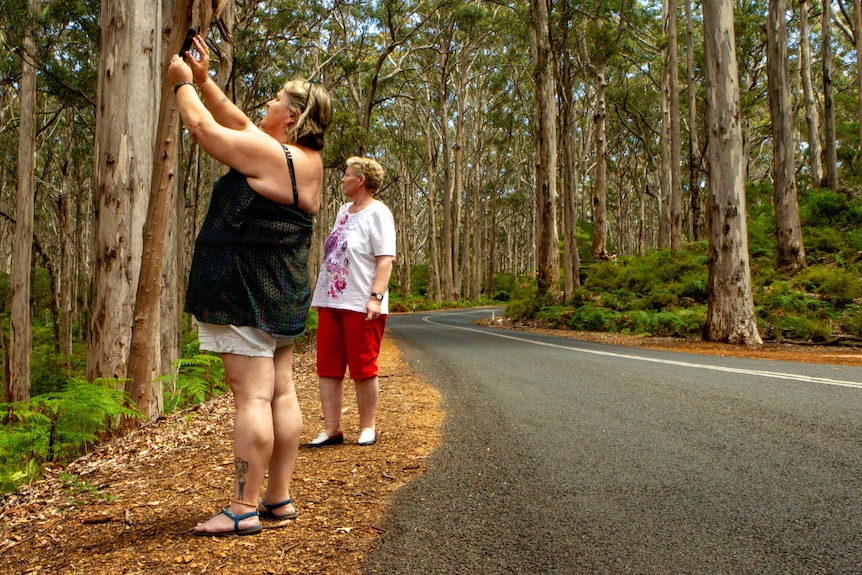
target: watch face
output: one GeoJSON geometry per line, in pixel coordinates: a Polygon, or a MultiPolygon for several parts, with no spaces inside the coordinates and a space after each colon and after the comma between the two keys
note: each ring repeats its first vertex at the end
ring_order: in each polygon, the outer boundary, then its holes
{"type": "Polygon", "coordinates": [[[382,295],[384,294],[376,293],[372,295],[378,300],[382,300],[384,296],[382,295]]]}

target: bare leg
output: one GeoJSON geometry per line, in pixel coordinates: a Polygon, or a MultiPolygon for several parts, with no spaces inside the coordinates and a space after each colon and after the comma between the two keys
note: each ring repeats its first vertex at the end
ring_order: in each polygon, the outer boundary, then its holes
{"type": "MultiPolygon", "coordinates": [[[[293,374],[293,353],[294,345],[275,349],[275,388],[271,408],[274,431],[274,444],[269,465],[268,481],[264,499],[269,504],[279,503],[290,498],[290,486],[295,467],[303,424],[301,411],[294,385],[293,374]]],[[[292,514],[295,508],[290,504],[271,511],[278,516],[292,514]]]]}
{"type": "Polygon", "coordinates": [[[341,430],[341,419],[343,403],[344,383],[344,379],[319,377],[319,388],[322,412],[324,417],[324,431],[331,437],[337,435],[341,430]]]}
{"type": "Polygon", "coordinates": [[[378,377],[376,376],[362,380],[355,380],[355,385],[359,415],[360,425],[360,431],[368,429],[375,430],[375,424],[379,392],[378,377]]]}
{"type": "MultiPolygon", "coordinates": [[[[229,510],[237,516],[255,510],[266,468],[273,451],[273,413],[271,408],[274,392],[274,362],[272,358],[260,357],[250,357],[232,354],[222,354],[222,359],[235,401],[234,440],[235,485],[229,510]]],[[[234,530],[233,520],[220,513],[195,528],[200,532],[217,532],[234,530]]],[[[239,522],[240,530],[259,523],[258,517],[251,517],[239,522]]]]}

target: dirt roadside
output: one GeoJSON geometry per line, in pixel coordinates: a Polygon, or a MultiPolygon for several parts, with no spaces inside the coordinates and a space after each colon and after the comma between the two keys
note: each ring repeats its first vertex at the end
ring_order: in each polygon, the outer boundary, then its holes
{"type": "Polygon", "coordinates": [[[437,391],[419,381],[399,359],[398,349],[386,338],[381,356],[381,400],[378,418],[379,440],[373,447],[357,447],[358,417],[350,385],[345,400],[345,431],[348,442],[342,446],[313,450],[304,446],[321,430],[313,342],[297,352],[295,367],[296,385],[306,423],[292,490],[299,516],[284,527],[248,537],[210,538],[193,536],[192,527],[227,504],[232,475],[231,434],[233,411],[231,398],[223,396],[185,412],[170,416],[102,446],[63,469],[50,470],[48,478],[0,499],[0,574],[196,574],[200,573],[241,574],[255,573],[354,574],[380,534],[377,522],[385,512],[389,494],[424,470],[426,457],[437,444],[436,428],[442,419],[437,391]]]}

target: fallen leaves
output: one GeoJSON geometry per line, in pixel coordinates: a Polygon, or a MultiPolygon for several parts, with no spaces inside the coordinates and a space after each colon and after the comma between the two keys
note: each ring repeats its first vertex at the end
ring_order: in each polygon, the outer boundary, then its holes
{"type": "Polygon", "coordinates": [[[388,495],[423,471],[425,458],[437,444],[436,428],[442,419],[436,390],[420,382],[398,358],[398,349],[386,338],[381,354],[380,404],[378,414],[379,441],[372,447],[357,447],[358,417],[351,385],[346,386],[344,426],[349,440],[342,446],[312,450],[303,446],[321,430],[313,347],[297,350],[294,371],[305,424],[292,490],[299,517],[281,524],[268,522],[262,534],[245,537],[213,538],[197,537],[191,532],[195,524],[218,511],[228,503],[231,484],[231,433],[233,406],[230,397],[220,397],[185,412],[162,419],[104,445],[61,470],[51,470],[46,479],[0,498],[0,573],[25,573],[154,575],[196,573],[355,574],[381,532],[376,524],[386,511],[388,495]],[[68,482],[71,473],[78,483],[68,482]]]}

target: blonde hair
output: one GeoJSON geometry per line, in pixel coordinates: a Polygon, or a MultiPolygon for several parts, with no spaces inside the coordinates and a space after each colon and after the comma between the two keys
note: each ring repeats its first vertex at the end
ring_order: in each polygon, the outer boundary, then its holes
{"type": "Polygon", "coordinates": [[[300,113],[296,123],[288,132],[288,140],[317,151],[322,150],[325,144],[325,132],[332,120],[332,107],[330,94],[324,87],[301,78],[296,78],[286,82],[283,87],[293,109],[300,113]]]}
{"type": "Polygon", "coordinates": [[[381,186],[384,175],[384,169],[375,159],[354,156],[347,159],[346,164],[348,167],[352,167],[355,176],[365,176],[365,187],[373,193],[381,186]]]}

